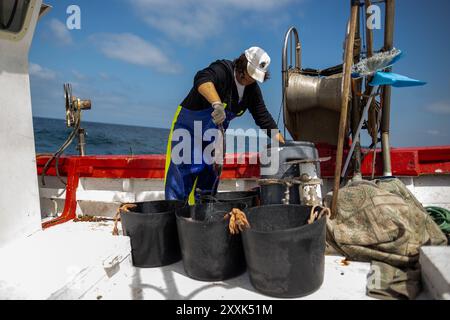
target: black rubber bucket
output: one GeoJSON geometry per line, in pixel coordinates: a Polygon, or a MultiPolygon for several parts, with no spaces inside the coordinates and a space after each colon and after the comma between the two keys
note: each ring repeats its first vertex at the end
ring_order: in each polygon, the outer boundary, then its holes
{"type": "Polygon", "coordinates": [[[326,221],[325,217],[310,225],[306,224],[310,214],[311,207],[296,205],[272,205],[250,209],[247,217],[251,227],[242,233],[245,254],[251,283],[260,292],[269,296],[285,298],[301,297],[312,293],[319,289],[323,282],[324,276],[326,221]]]}
{"type": "Polygon", "coordinates": [[[228,230],[229,219],[224,220],[224,216],[234,208],[238,208],[242,210],[246,210],[246,205],[241,203],[208,203],[184,208],[177,210],[177,224],[184,267],[186,274],[193,279],[204,281],[220,281],[235,277],[245,272],[246,266],[241,235],[231,235],[228,230]]]}
{"type": "Polygon", "coordinates": [[[219,192],[213,197],[209,195],[205,195],[201,196],[200,201],[202,203],[218,202],[227,203],[243,203],[247,205],[247,208],[255,207],[255,206],[259,205],[259,191],[234,191],[232,192],[219,192]]]}
{"type": "Polygon", "coordinates": [[[130,237],[131,241],[133,266],[145,268],[157,267],[171,264],[181,260],[181,255],[176,224],[175,210],[184,206],[184,202],[178,201],[156,201],[148,202],[136,203],[137,207],[128,212],[122,212],[121,217],[123,230],[123,234],[130,237]]]}
{"type": "MultiPolygon", "coordinates": [[[[283,200],[285,197],[286,186],[281,183],[277,184],[263,184],[259,187],[261,188],[260,194],[261,201],[261,205],[283,204],[283,200]]],[[[300,204],[299,185],[295,184],[289,188],[289,204],[300,204]]]]}

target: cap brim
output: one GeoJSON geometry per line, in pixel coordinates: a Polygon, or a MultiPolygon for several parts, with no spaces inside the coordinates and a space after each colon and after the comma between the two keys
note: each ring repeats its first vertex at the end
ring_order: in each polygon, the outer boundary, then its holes
{"type": "Polygon", "coordinates": [[[255,80],[261,83],[263,83],[265,78],[265,72],[262,71],[253,66],[252,64],[248,63],[247,66],[247,70],[249,75],[255,80]]]}

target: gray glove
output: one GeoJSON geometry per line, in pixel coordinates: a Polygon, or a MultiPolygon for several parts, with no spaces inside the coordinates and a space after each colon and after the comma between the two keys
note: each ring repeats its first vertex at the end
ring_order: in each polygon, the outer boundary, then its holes
{"type": "Polygon", "coordinates": [[[214,110],[212,114],[213,122],[217,125],[222,125],[226,118],[225,108],[222,102],[217,102],[212,105],[212,106],[214,110]]]}

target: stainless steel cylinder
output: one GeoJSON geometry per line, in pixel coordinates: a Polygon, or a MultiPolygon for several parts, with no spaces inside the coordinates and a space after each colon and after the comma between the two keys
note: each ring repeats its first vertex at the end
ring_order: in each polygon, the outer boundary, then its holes
{"type": "Polygon", "coordinates": [[[291,71],[288,76],[288,85],[286,89],[286,107],[289,112],[296,113],[304,111],[313,108],[324,108],[333,111],[340,112],[342,76],[322,77],[305,75],[291,71]]]}

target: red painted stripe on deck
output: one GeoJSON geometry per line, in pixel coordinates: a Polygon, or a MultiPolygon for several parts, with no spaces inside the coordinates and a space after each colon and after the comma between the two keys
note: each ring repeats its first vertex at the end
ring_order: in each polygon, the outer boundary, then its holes
{"type": "MultiPolygon", "coordinates": [[[[61,158],[59,169],[62,176],[66,176],[70,164],[76,161],[76,170],[80,177],[105,178],[131,178],[164,179],[165,155],[147,155],[127,156],[113,155],[109,156],[101,155],[84,157],[70,156],[61,158]]],[[[393,175],[398,176],[413,176],[443,174],[450,174],[450,145],[440,147],[406,148],[393,148],[391,154],[393,175]]],[[[260,177],[260,170],[256,152],[243,154],[229,154],[226,159],[223,174],[223,179],[254,179],[260,177]]],[[[334,177],[336,149],[330,145],[319,144],[317,148],[321,157],[332,156],[331,160],[321,164],[322,177],[334,177]]],[[[372,152],[364,160],[362,164],[362,172],[364,176],[370,176],[372,169],[372,152]]],[[[40,175],[49,156],[37,156],[38,175],[40,175]]],[[[376,176],[380,176],[382,172],[382,158],[379,150],[376,157],[376,176]]],[[[57,175],[53,165],[46,174],[52,176],[57,175]]]]}

